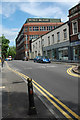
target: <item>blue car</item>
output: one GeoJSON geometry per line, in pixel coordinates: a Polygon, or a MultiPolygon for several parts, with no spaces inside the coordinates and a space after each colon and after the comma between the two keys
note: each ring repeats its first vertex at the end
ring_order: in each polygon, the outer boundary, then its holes
{"type": "Polygon", "coordinates": [[[39,60],[38,62],[41,63],[51,63],[50,59],[46,56],[42,56],[39,60]]]}
{"type": "Polygon", "coordinates": [[[39,62],[39,60],[40,60],[42,56],[37,56],[32,60],[35,62],[39,62]]]}

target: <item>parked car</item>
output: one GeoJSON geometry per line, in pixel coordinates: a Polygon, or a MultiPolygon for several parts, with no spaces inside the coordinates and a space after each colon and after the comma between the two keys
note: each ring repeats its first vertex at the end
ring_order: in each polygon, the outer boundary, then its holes
{"type": "Polygon", "coordinates": [[[40,60],[42,56],[37,56],[32,60],[35,62],[39,62],[39,60],[40,60]]]}
{"type": "Polygon", "coordinates": [[[51,63],[50,59],[46,56],[42,56],[39,60],[38,62],[41,63],[51,63]]]}
{"type": "Polygon", "coordinates": [[[8,61],[11,61],[12,60],[12,56],[7,56],[9,57],[4,60],[8,61]]]}
{"type": "Polygon", "coordinates": [[[22,61],[23,60],[24,61],[28,61],[28,57],[23,57],[22,61]]]}

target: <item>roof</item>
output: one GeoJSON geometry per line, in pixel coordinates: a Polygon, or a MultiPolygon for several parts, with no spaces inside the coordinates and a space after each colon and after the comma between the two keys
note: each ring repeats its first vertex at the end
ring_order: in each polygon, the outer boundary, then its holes
{"type": "Polygon", "coordinates": [[[77,6],[80,6],[80,1],[79,3],[70,9],[69,10],[69,11],[73,9],[77,6]]]}

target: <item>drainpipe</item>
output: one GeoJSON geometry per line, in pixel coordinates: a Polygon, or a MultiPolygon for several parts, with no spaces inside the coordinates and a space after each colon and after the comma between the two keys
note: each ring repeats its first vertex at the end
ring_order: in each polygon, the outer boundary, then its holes
{"type": "Polygon", "coordinates": [[[70,24],[71,26],[71,22],[69,21],[68,20],[69,32],[69,51],[68,49],[69,53],[68,51],[69,58],[68,58],[71,62],[73,59],[73,49],[71,45],[71,38],[70,34],[71,36],[70,28],[71,30],[70,24]]]}

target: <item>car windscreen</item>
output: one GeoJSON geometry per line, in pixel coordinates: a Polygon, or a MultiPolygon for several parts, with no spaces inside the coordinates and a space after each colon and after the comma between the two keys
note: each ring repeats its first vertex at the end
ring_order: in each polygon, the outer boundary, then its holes
{"type": "Polygon", "coordinates": [[[48,59],[48,57],[46,56],[41,57],[44,59],[48,59]]]}
{"type": "Polygon", "coordinates": [[[35,57],[39,59],[42,57],[40,56],[35,57]]]}

